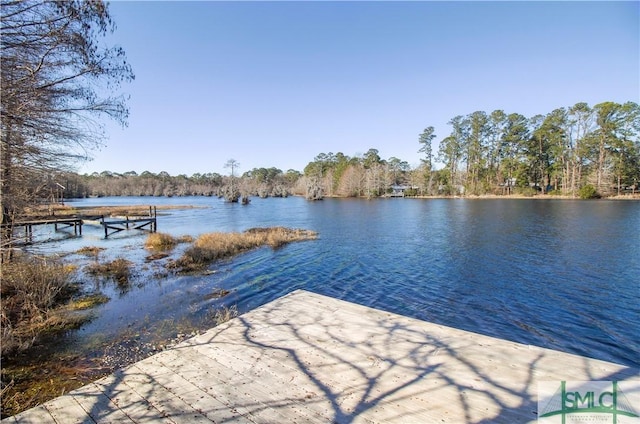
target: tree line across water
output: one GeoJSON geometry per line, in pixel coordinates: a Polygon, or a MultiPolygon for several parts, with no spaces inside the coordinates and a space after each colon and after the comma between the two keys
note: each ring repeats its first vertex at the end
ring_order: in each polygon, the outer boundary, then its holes
{"type": "Polygon", "coordinates": [[[229,160],[230,175],[211,173],[171,176],[166,173],[136,172],[81,175],[69,171],[74,163],[87,159],[89,152],[106,140],[100,119],[106,116],[125,126],[128,117],[127,98],[119,92],[121,84],[133,81],[134,75],[122,47],[104,44],[115,26],[105,2],[26,0],[0,3],[3,33],[0,52],[3,68],[1,73],[0,206],[3,224],[10,224],[33,204],[68,197],[128,195],[168,196],[189,195],[219,195],[233,202],[253,196],[272,196],[303,195],[310,199],[334,196],[378,197],[400,190],[404,195],[459,195],[556,193],[571,196],[585,195],[590,196],[635,192],[640,178],[640,112],[637,102],[605,102],[592,106],[582,102],[531,117],[499,110],[489,112],[479,111],[451,118],[449,134],[437,136],[431,126],[417,136],[420,165],[412,169],[406,160],[393,157],[384,160],[374,147],[362,155],[349,156],[342,152],[319,153],[302,171],[259,168],[236,174],[239,163],[229,160]]]}
{"type": "Polygon", "coordinates": [[[588,197],[635,193],[640,179],[640,109],[637,103],[604,102],[592,107],[583,102],[529,118],[517,113],[508,114],[499,109],[490,113],[479,111],[450,119],[451,133],[440,140],[435,151],[432,146],[436,137],[433,127],[427,127],[417,138],[422,163],[413,169],[407,161],[394,157],[382,160],[377,149],[371,148],[364,155],[348,156],[341,152],[319,153],[301,172],[294,170],[283,171],[277,168],[258,168],[236,175],[240,164],[231,158],[224,167],[231,168],[231,175],[211,173],[172,176],[165,172],[156,174],[146,171],[139,174],[133,171],[122,174],[107,171],[90,175],[66,174],[61,177],[70,197],[107,196],[175,196],[196,195],[223,196],[233,201],[246,196],[274,196],[301,195],[314,200],[326,196],[349,197],[376,197],[386,195],[400,189],[404,195],[449,195],[520,194],[529,195],[543,193],[588,197]],[[438,162],[440,170],[433,165],[438,162]]]}
{"type": "Polygon", "coordinates": [[[2,278],[1,345],[5,349],[15,335],[33,341],[39,332],[50,332],[49,326],[59,326],[55,309],[75,295],[70,286],[72,269],[49,259],[26,255],[14,257],[13,226],[32,206],[44,202],[57,202],[69,197],[215,195],[234,201],[251,196],[284,196],[294,194],[317,200],[325,196],[382,196],[399,189],[406,195],[448,195],[520,192],[524,194],[557,193],[568,195],[604,195],[636,190],[640,174],[640,113],[637,103],[604,102],[592,107],[584,103],[528,118],[516,113],[478,111],[450,119],[451,132],[439,139],[430,126],[417,136],[421,164],[413,168],[404,160],[396,158],[382,159],[374,148],[361,155],[349,156],[341,152],[320,153],[301,171],[258,168],[239,174],[236,160],[227,161],[230,175],[211,173],[172,176],[167,173],[135,172],[80,175],[69,170],[79,161],[86,160],[90,152],[104,143],[105,133],[100,120],[106,117],[126,126],[128,116],[127,97],[120,92],[120,86],[135,79],[123,48],[107,44],[115,26],[106,3],[100,0],[85,1],[5,0],[0,2],[1,111],[0,116],[0,274],[2,278]]]}

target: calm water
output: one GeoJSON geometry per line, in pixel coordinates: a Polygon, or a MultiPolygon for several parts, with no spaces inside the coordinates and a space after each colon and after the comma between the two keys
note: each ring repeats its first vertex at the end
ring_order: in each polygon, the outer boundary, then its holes
{"type": "MultiPolygon", "coordinates": [[[[317,241],[296,243],[277,250],[260,249],[211,267],[217,272],[205,276],[149,278],[164,272],[162,260],[142,265],[136,283],[126,294],[107,284],[98,287],[112,298],[110,302],[97,308],[93,321],[67,336],[68,345],[81,350],[122,338],[124,334],[135,334],[137,338],[171,337],[186,327],[209,325],[204,317],[219,305],[236,305],[242,313],[299,288],[424,320],[527,344],[531,344],[638,367],[640,363],[640,201],[620,201],[409,199],[306,201],[300,198],[274,199],[254,199],[250,205],[227,204],[217,198],[101,198],[73,202],[78,205],[153,204],[197,205],[201,208],[165,212],[158,220],[159,231],[177,235],[194,235],[215,231],[241,231],[252,227],[282,225],[316,230],[320,233],[317,241]],[[233,291],[228,297],[215,300],[204,299],[216,287],[233,291]]],[[[101,228],[84,226],[84,237],[56,242],[61,233],[40,232],[40,240],[52,239],[36,248],[48,252],[72,252],[85,245],[108,247],[107,256],[123,256],[144,263],[143,232],[126,231],[104,241],[101,228]]],[[[72,255],[69,260],[84,260],[72,255]]]]}

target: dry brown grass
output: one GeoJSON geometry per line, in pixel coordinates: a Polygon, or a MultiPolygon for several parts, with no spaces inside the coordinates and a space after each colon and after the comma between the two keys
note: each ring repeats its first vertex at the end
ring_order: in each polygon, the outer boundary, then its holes
{"type": "Polygon", "coordinates": [[[188,272],[201,270],[214,261],[234,256],[255,248],[266,245],[276,248],[291,242],[315,239],[318,235],[314,231],[281,227],[274,227],[270,228],[254,228],[241,233],[210,233],[200,236],[191,247],[186,250],[181,258],[170,263],[169,266],[188,272]]]}
{"type": "Polygon", "coordinates": [[[238,316],[237,307],[234,305],[230,307],[222,307],[215,310],[211,315],[211,319],[215,327],[226,322],[238,316]]]}
{"type": "Polygon", "coordinates": [[[24,360],[3,365],[2,374],[3,379],[7,384],[3,386],[1,402],[2,408],[2,418],[9,417],[36,406],[41,405],[49,400],[62,395],[102,376],[101,374],[95,374],[87,378],[89,368],[85,365],[71,364],[66,361],[49,361],[45,366],[39,361],[24,360]]]}
{"type": "Polygon", "coordinates": [[[3,355],[12,351],[25,349],[29,347],[42,332],[76,325],[74,317],[66,317],[55,312],[55,307],[68,300],[75,291],[75,287],[71,282],[73,267],[66,266],[55,259],[30,257],[22,255],[10,262],[2,264],[0,275],[2,282],[0,286],[0,294],[2,298],[0,315],[1,321],[1,351],[3,355]]]}
{"type": "Polygon", "coordinates": [[[175,237],[165,233],[150,233],[145,242],[145,248],[151,251],[152,253],[146,257],[146,261],[148,262],[166,258],[170,256],[170,252],[178,243],[189,243],[193,242],[193,237],[187,236],[175,237]]]}
{"type": "Polygon", "coordinates": [[[76,253],[91,257],[97,258],[100,252],[106,249],[104,248],[93,246],[85,246],[77,251],[76,253]]]}
{"type": "Polygon", "coordinates": [[[145,248],[155,250],[170,250],[174,248],[178,244],[178,240],[174,237],[168,234],[164,233],[157,233],[159,232],[149,234],[145,242],[145,248]]]}
{"type": "Polygon", "coordinates": [[[132,271],[133,263],[123,258],[118,258],[110,262],[104,263],[93,263],[84,268],[90,274],[96,276],[101,276],[114,279],[119,286],[127,286],[132,275],[132,271]]]}
{"type": "Polygon", "coordinates": [[[159,250],[164,251],[173,249],[177,244],[182,243],[189,243],[193,242],[193,238],[187,235],[179,237],[175,237],[169,234],[163,233],[150,233],[145,242],[145,248],[151,250],[159,250]]]}
{"type": "Polygon", "coordinates": [[[270,228],[252,228],[243,233],[254,237],[262,243],[275,248],[277,248],[289,243],[299,241],[317,239],[317,232],[303,229],[292,229],[284,227],[272,227],[270,228]]]}

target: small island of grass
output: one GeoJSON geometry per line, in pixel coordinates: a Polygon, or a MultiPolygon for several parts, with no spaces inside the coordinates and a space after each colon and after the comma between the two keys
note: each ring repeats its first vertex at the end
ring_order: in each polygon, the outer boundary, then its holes
{"type": "Polygon", "coordinates": [[[191,247],[187,248],[183,255],[175,261],[171,261],[168,266],[181,272],[197,272],[203,270],[214,261],[231,257],[258,247],[265,246],[276,248],[292,242],[317,239],[317,232],[301,229],[293,229],[282,227],[272,227],[270,228],[253,228],[241,233],[223,233],[219,232],[203,234],[195,241],[191,247]]]}

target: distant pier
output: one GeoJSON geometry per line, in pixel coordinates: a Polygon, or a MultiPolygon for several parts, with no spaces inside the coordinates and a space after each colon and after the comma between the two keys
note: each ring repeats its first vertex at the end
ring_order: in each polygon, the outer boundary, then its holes
{"type": "Polygon", "coordinates": [[[62,218],[52,217],[50,218],[46,218],[13,222],[0,225],[2,229],[9,229],[24,228],[25,239],[30,240],[32,239],[33,231],[33,226],[48,225],[54,225],[56,232],[60,226],[67,227],[73,227],[75,235],[82,235],[82,231],[83,219],[78,217],[68,217],[62,218]]]}
{"type": "Polygon", "coordinates": [[[157,232],[157,210],[155,206],[150,206],[148,216],[127,216],[119,218],[106,218],[103,216],[100,223],[104,228],[105,238],[112,234],[132,228],[135,229],[147,229],[151,232],[157,232]]]}
{"type": "Polygon", "coordinates": [[[151,232],[157,232],[157,210],[155,206],[149,206],[149,211],[148,215],[142,216],[107,217],[100,215],[51,216],[36,218],[28,220],[20,220],[9,223],[1,224],[2,230],[14,230],[24,228],[24,240],[28,243],[33,241],[33,227],[45,225],[53,225],[56,231],[62,228],[73,228],[74,235],[82,235],[82,226],[87,223],[95,223],[104,227],[104,235],[106,239],[113,234],[124,230],[131,229],[149,230],[151,232]]]}

